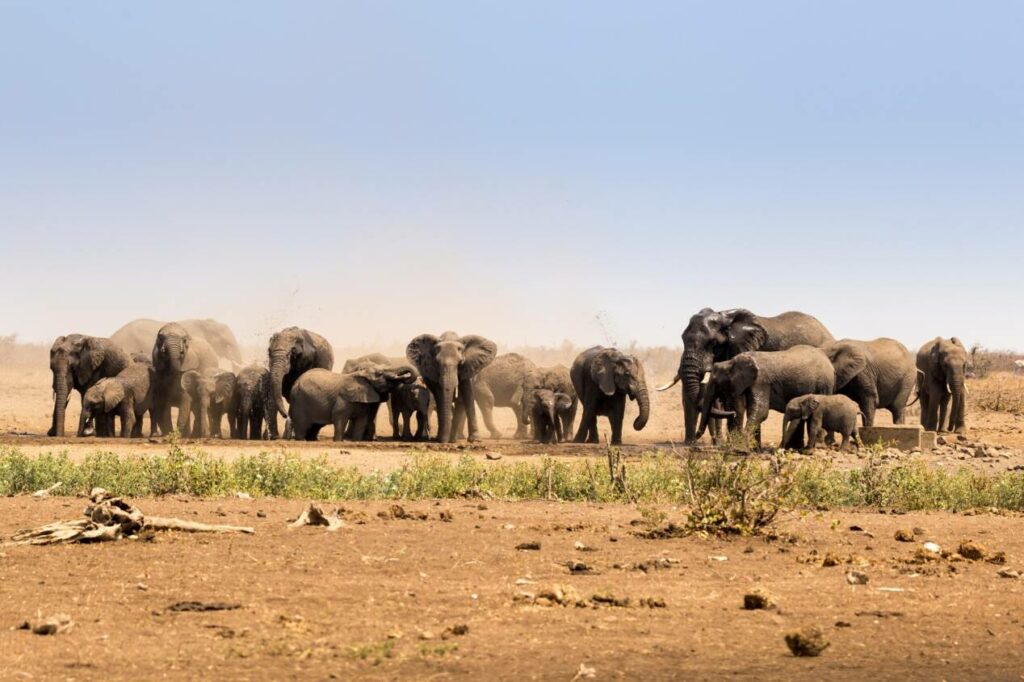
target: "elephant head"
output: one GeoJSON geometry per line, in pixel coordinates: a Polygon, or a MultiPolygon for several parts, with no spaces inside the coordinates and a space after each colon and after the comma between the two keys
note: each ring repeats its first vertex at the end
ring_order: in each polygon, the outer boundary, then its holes
{"type": "Polygon", "coordinates": [[[333,351],[328,347],[324,348],[326,342],[304,329],[296,327],[289,327],[274,334],[269,341],[268,352],[272,397],[279,413],[286,418],[288,410],[285,401],[286,395],[290,390],[291,384],[301,373],[316,367],[331,369],[333,365],[333,351]]]}
{"type": "Polygon", "coordinates": [[[838,392],[868,367],[870,360],[863,344],[842,340],[829,345],[824,349],[835,369],[835,391],[838,392]]]}
{"type": "Polygon", "coordinates": [[[121,382],[110,378],[106,378],[99,381],[88,389],[83,397],[80,419],[79,432],[85,436],[93,436],[96,432],[95,422],[97,418],[101,418],[115,410],[125,397],[125,387],[121,382]]]}
{"type": "Polygon", "coordinates": [[[203,437],[210,435],[210,406],[222,406],[225,410],[234,397],[236,385],[236,377],[232,372],[209,369],[204,371],[190,370],[185,372],[181,378],[181,387],[191,398],[193,405],[198,405],[198,419],[195,426],[196,436],[203,437]]]}
{"type": "Polygon", "coordinates": [[[533,390],[530,410],[536,422],[535,427],[537,438],[543,442],[550,442],[553,431],[557,422],[557,397],[553,391],[546,389],[533,390]]]}
{"type": "Polygon", "coordinates": [[[184,371],[192,370],[188,362],[188,352],[191,342],[191,338],[187,331],[178,323],[169,323],[160,328],[152,351],[152,362],[158,373],[163,374],[169,372],[177,375],[184,371]]]}
{"type": "Polygon", "coordinates": [[[726,360],[742,352],[760,349],[767,337],[767,332],[750,310],[736,309],[717,312],[709,308],[704,308],[692,317],[682,335],[684,350],[675,379],[659,390],[664,390],[681,380],[685,396],[695,405],[700,401],[702,379],[715,362],[726,360]]]}
{"type": "Polygon", "coordinates": [[[64,425],[66,408],[69,398],[71,389],[79,385],[77,381],[78,369],[83,344],[86,337],[79,334],[71,334],[66,336],[60,336],[54,342],[50,351],[50,366],[53,376],[53,389],[55,398],[53,424],[48,435],[55,436],[63,436],[65,432],[64,425]]]}
{"type": "MultiPolygon", "coordinates": [[[[962,430],[964,425],[964,418],[966,406],[966,384],[965,380],[968,358],[968,353],[965,347],[957,337],[953,337],[948,340],[937,338],[930,352],[930,362],[934,377],[944,381],[946,390],[952,397],[952,404],[950,412],[949,424],[950,430],[962,430]]],[[[940,429],[945,425],[939,424],[940,429]]]]}
{"type": "Polygon", "coordinates": [[[783,434],[780,447],[786,447],[799,427],[805,422],[811,418],[820,405],[819,399],[812,395],[807,395],[791,400],[786,407],[783,422],[783,434]]]}
{"type": "Polygon", "coordinates": [[[705,375],[705,385],[701,407],[701,416],[696,437],[700,438],[705,431],[709,418],[727,418],[735,416],[735,412],[717,409],[713,405],[716,400],[721,399],[726,402],[733,403],[744,393],[752,387],[757,379],[759,371],[755,360],[749,354],[740,354],[731,359],[716,363],[712,367],[710,372],[705,375]]]}
{"type": "Polygon", "coordinates": [[[638,402],[639,413],[632,426],[637,431],[644,429],[650,414],[650,402],[642,364],[635,356],[623,353],[616,348],[605,348],[595,355],[590,365],[591,378],[605,396],[611,396],[618,392],[625,393],[630,399],[638,402]]]}
{"type": "Polygon", "coordinates": [[[414,383],[418,377],[415,369],[408,365],[386,366],[371,365],[359,367],[348,374],[358,379],[370,390],[364,392],[359,398],[344,396],[349,400],[356,402],[380,402],[386,400],[389,394],[400,385],[414,383]]]}
{"type": "Polygon", "coordinates": [[[497,350],[495,343],[483,337],[474,335],[461,336],[449,331],[438,337],[428,334],[419,335],[409,343],[406,350],[407,357],[417,368],[432,390],[436,391],[440,442],[448,442],[451,433],[455,395],[459,383],[471,379],[494,360],[497,350]]]}

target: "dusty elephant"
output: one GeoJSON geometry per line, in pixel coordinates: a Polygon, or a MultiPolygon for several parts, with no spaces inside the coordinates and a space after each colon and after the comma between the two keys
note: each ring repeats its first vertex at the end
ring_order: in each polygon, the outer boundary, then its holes
{"type": "Polygon", "coordinates": [[[361,433],[356,431],[357,424],[362,423],[361,414],[354,416],[345,435],[345,439],[358,440],[374,440],[376,436],[376,422],[380,405],[386,402],[389,407],[390,419],[393,431],[392,436],[396,441],[399,437],[396,415],[396,406],[392,400],[395,393],[412,384],[420,378],[416,369],[404,358],[389,357],[380,353],[373,353],[347,360],[343,367],[342,374],[349,374],[363,370],[383,369],[398,372],[408,371],[412,378],[392,386],[387,386],[381,393],[381,402],[368,404],[365,408],[366,424],[365,431],[361,433]]]}
{"type": "Polygon", "coordinates": [[[316,368],[303,373],[292,388],[289,413],[295,440],[315,440],[321,428],[327,425],[334,425],[334,441],[344,440],[346,432],[358,434],[366,433],[372,405],[380,403],[385,395],[396,386],[414,379],[414,375],[408,367],[397,369],[376,367],[362,369],[346,374],[335,373],[328,370],[316,368]]]}
{"type": "Polygon", "coordinates": [[[443,442],[454,442],[456,433],[453,427],[455,417],[453,410],[461,415],[464,411],[468,419],[468,439],[473,442],[479,439],[474,403],[473,378],[493,361],[497,353],[496,344],[486,338],[474,335],[460,336],[448,330],[439,337],[428,334],[417,336],[407,345],[406,356],[415,365],[434,397],[438,414],[438,441],[443,442]]]}
{"type": "MultiPolygon", "coordinates": [[[[56,338],[50,350],[50,367],[53,377],[54,406],[51,425],[47,436],[64,436],[66,407],[70,399],[70,390],[77,390],[82,396],[101,379],[115,377],[131,363],[128,353],[110,339],[74,334],[56,338]]],[[[80,425],[78,436],[85,435],[80,425]]],[[[112,435],[101,430],[100,435],[112,435]]]]}
{"type": "Polygon", "coordinates": [[[533,393],[537,390],[544,389],[565,395],[569,398],[569,405],[564,409],[558,411],[560,426],[565,438],[571,436],[579,401],[572,380],[569,369],[560,364],[552,367],[534,369],[527,374],[523,381],[522,389],[523,413],[528,425],[532,423],[532,412],[530,408],[533,393]]]}
{"type": "MultiPolygon", "coordinates": [[[[536,366],[532,361],[517,353],[507,353],[498,356],[473,379],[473,395],[475,403],[479,408],[485,425],[493,439],[500,439],[502,434],[495,425],[493,419],[493,408],[498,407],[512,408],[516,419],[517,427],[513,438],[525,438],[528,419],[523,409],[522,392],[524,379],[536,366]]],[[[463,425],[461,418],[453,425],[458,438],[463,437],[463,425]]]]}
{"type": "Polygon", "coordinates": [[[184,328],[176,323],[168,323],[159,330],[151,352],[155,375],[153,385],[153,411],[151,415],[151,436],[158,432],[168,436],[173,428],[171,411],[174,406],[178,408],[177,428],[179,433],[186,436],[191,432],[190,425],[191,402],[188,393],[182,390],[181,380],[184,373],[191,370],[201,371],[218,368],[218,358],[212,348],[203,339],[193,339],[184,328]]]}
{"type": "Polygon", "coordinates": [[[420,379],[412,383],[400,385],[390,392],[389,407],[394,439],[407,440],[422,441],[430,438],[430,427],[429,416],[434,400],[429,388],[420,379]],[[417,424],[415,433],[412,432],[411,420],[414,414],[416,418],[417,424]]]}
{"type": "Polygon", "coordinates": [[[903,424],[905,410],[916,383],[917,373],[914,356],[903,344],[891,338],[880,338],[870,341],[861,341],[845,339],[826,345],[824,349],[835,369],[836,381],[835,392],[852,398],[864,415],[865,426],[873,426],[876,409],[889,409],[895,424],[903,424]]]}
{"type": "Polygon", "coordinates": [[[531,420],[534,430],[534,440],[546,444],[562,442],[569,432],[562,430],[566,414],[572,407],[574,401],[569,395],[541,388],[533,390],[530,395],[531,412],[531,420]]]}
{"type": "Polygon", "coordinates": [[[830,441],[836,432],[842,436],[841,449],[847,450],[851,442],[859,444],[857,421],[858,415],[864,417],[857,403],[846,395],[816,395],[811,394],[792,399],[785,407],[783,423],[783,434],[780,448],[784,448],[786,443],[792,442],[797,429],[806,425],[808,434],[807,449],[813,449],[816,445],[817,437],[821,430],[827,431],[830,441]]]}
{"type": "MultiPolygon", "coordinates": [[[[834,394],[835,371],[827,355],[819,348],[803,345],[799,345],[783,351],[773,352],[756,351],[740,353],[731,359],[713,364],[704,393],[697,439],[703,434],[712,416],[731,416],[728,412],[717,413],[713,405],[720,398],[726,399],[745,415],[746,421],[743,429],[747,436],[756,436],[757,446],[761,445],[760,427],[771,409],[783,413],[792,399],[809,394],[834,394]]],[[[786,447],[802,447],[802,436],[798,443],[787,443],[786,447]]]]}
{"type": "Polygon", "coordinates": [[[191,434],[193,438],[211,437],[222,438],[221,426],[224,416],[228,416],[230,435],[233,439],[238,437],[236,429],[238,423],[230,418],[237,410],[236,399],[236,377],[232,372],[214,367],[201,370],[191,370],[184,372],[181,378],[181,386],[184,393],[188,395],[192,411],[194,425],[191,434]]]}
{"type": "Polygon", "coordinates": [[[574,440],[578,443],[598,443],[597,417],[602,415],[608,418],[611,429],[611,444],[617,445],[622,443],[622,428],[626,399],[637,400],[640,412],[633,424],[634,430],[639,431],[645,427],[650,414],[650,404],[643,366],[635,356],[623,353],[617,349],[595,346],[580,353],[569,371],[575,392],[583,406],[582,418],[574,440]]]}
{"type": "Polygon", "coordinates": [[[268,434],[271,422],[276,432],[277,409],[271,397],[270,378],[269,370],[261,365],[253,364],[242,369],[236,376],[236,390],[235,411],[229,418],[233,420],[235,437],[242,439],[257,440],[263,437],[263,426],[265,421],[268,434]]]}
{"type": "Polygon", "coordinates": [[[152,387],[155,373],[151,361],[145,356],[137,355],[132,357],[131,363],[115,377],[102,379],[88,389],[83,397],[79,429],[85,435],[93,435],[97,430],[97,425],[102,421],[107,421],[109,435],[114,435],[113,431],[112,418],[116,415],[120,420],[122,438],[137,438],[142,436],[143,419],[146,412],[150,412],[150,419],[152,423],[152,387]]]}
{"type": "Polygon", "coordinates": [[[965,422],[967,389],[965,380],[968,356],[967,350],[957,337],[946,339],[937,337],[922,346],[917,354],[916,365],[919,371],[918,388],[921,405],[921,423],[925,430],[943,432],[947,430],[963,434],[966,430],[965,422]],[[952,410],[948,406],[952,398],[952,410]]]}
{"type": "MultiPolygon", "coordinates": [[[[273,334],[268,343],[268,355],[272,398],[278,412],[285,418],[288,414],[288,406],[285,401],[289,399],[292,386],[303,373],[312,369],[332,370],[334,363],[333,347],[325,338],[314,332],[296,327],[290,327],[273,334]]],[[[276,419],[269,425],[269,438],[274,439],[278,438],[276,419]]]]}
{"type": "MultiPolygon", "coordinates": [[[[212,319],[188,319],[175,322],[187,331],[192,338],[204,340],[219,358],[223,358],[235,369],[241,368],[242,358],[238,342],[233,332],[227,325],[212,319]]],[[[159,330],[168,323],[150,319],[137,319],[125,324],[111,335],[111,339],[118,344],[128,353],[150,353],[156,340],[159,330]]]]}
{"type": "Polygon", "coordinates": [[[814,317],[798,311],[789,311],[773,317],[758,316],[745,309],[719,311],[705,308],[692,316],[682,335],[684,349],[676,375],[671,382],[658,389],[666,390],[682,380],[682,396],[685,444],[694,444],[697,439],[697,423],[701,410],[702,397],[701,390],[702,382],[713,363],[728,360],[745,351],[782,351],[797,345],[823,346],[835,340],[823,324],[814,317]]]}

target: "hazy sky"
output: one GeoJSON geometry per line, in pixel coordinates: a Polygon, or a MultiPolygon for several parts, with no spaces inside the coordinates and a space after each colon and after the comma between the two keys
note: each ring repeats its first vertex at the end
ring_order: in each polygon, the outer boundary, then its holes
{"type": "Polygon", "coordinates": [[[504,343],[600,342],[676,344],[690,314],[703,307],[747,307],[764,315],[797,308],[817,315],[839,337],[895,336],[913,347],[941,333],[994,347],[1024,348],[1024,318],[1021,314],[1024,195],[1024,4],[1013,2],[433,2],[12,2],[0,1],[0,288],[0,331],[39,341],[73,331],[106,335],[128,319],[210,316],[225,320],[249,343],[288,323],[309,326],[340,344],[404,340],[424,331],[481,333],[504,343]]]}

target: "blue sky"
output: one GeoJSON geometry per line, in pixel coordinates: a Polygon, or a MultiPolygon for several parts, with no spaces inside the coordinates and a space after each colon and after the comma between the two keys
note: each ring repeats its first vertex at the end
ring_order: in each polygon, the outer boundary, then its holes
{"type": "Polygon", "coordinates": [[[342,344],[403,341],[422,331],[480,333],[509,344],[558,342],[676,344],[690,314],[703,307],[747,307],[762,314],[798,308],[819,316],[838,337],[893,336],[914,347],[940,333],[995,347],[1024,348],[1020,310],[1024,163],[1024,4],[1005,2],[552,3],[372,2],[136,3],[0,2],[0,221],[4,250],[0,286],[16,293],[0,307],[0,331],[42,341],[72,330],[107,335],[128,318],[213,316],[228,321],[245,341],[259,342],[277,327],[300,323],[342,344]]]}

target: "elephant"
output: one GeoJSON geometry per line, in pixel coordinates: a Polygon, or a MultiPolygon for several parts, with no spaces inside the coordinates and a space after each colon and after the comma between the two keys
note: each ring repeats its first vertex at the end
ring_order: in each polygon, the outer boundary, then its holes
{"type": "Polygon", "coordinates": [[[415,365],[434,397],[438,414],[438,442],[454,442],[457,433],[453,427],[453,421],[458,422],[452,410],[459,415],[465,414],[468,420],[468,441],[473,442],[479,440],[474,401],[473,378],[493,361],[497,353],[497,347],[494,342],[477,335],[460,336],[450,330],[438,337],[428,334],[419,335],[410,341],[406,349],[406,356],[415,365]]]}
{"type": "Polygon", "coordinates": [[[230,435],[233,439],[238,437],[236,421],[230,417],[237,412],[236,395],[236,377],[234,373],[214,367],[201,370],[190,370],[183,373],[181,379],[182,390],[189,397],[194,419],[192,438],[212,437],[221,438],[221,426],[224,415],[228,416],[230,435]]]}
{"type": "Polygon", "coordinates": [[[357,423],[361,423],[360,414],[355,414],[353,418],[349,423],[349,429],[345,435],[345,439],[360,440],[373,440],[376,436],[376,419],[381,404],[387,402],[389,406],[390,418],[393,430],[392,437],[397,440],[399,436],[395,414],[395,408],[391,402],[393,391],[412,383],[420,378],[416,369],[404,358],[389,357],[380,353],[372,353],[356,358],[347,360],[343,367],[342,374],[349,374],[365,369],[373,369],[408,370],[413,378],[408,382],[400,384],[381,393],[381,401],[376,403],[370,403],[365,407],[366,413],[366,423],[365,432],[357,433],[355,429],[357,423]]]}
{"type": "Polygon", "coordinates": [[[815,448],[819,431],[825,429],[830,441],[836,432],[842,436],[841,450],[847,450],[851,441],[859,445],[859,435],[857,425],[857,416],[867,419],[857,403],[846,395],[820,395],[808,394],[791,400],[784,409],[783,434],[780,449],[792,441],[797,429],[806,424],[808,431],[807,449],[815,448]]]}
{"type": "Polygon", "coordinates": [[[713,365],[704,390],[700,423],[696,437],[702,436],[711,417],[738,416],[728,411],[717,411],[712,405],[720,398],[734,405],[747,418],[743,430],[748,436],[754,435],[759,448],[761,444],[760,426],[768,416],[769,409],[784,413],[789,400],[808,394],[834,394],[835,371],[827,354],[819,348],[806,345],[798,345],[786,350],[773,352],[751,351],[741,353],[730,359],[713,365]]]}
{"type": "Polygon", "coordinates": [[[574,440],[578,443],[598,443],[597,416],[602,415],[608,418],[611,428],[611,445],[619,445],[622,441],[622,427],[626,397],[638,401],[639,413],[633,424],[634,430],[639,431],[645,427],[650,414],[650,403],[643,366],[635,356],[623,353],[617,349],[595,346],[580,353],[569,370],[574,391],[583,404],[583,415],[574,440]]]}
{"type": "Polygon", "coordinates": [[[535,441],[546,444],[562,442],[568,432],[563,431],[564,415],[572,408],[573,400],[569,395],[562,393],[557,393],[548,389],[539,388],[531,391],[531,416],[534,427],[535,441]]]}
{"type": "MultiPolygon", "coordinates": [[[[218,357],[227,361],[233,370],[240,369],[242,365],[242,357],[238,342],[232,330],[224,324],[212,319],[189,319],[176,322],[182,327],[195,339],[202,339],[208,343],[218,357]]],[[[124,325],[112,334],[111,339],[129,353],[142,353],[149,354],[155,343],[159,330],[168,323],[150,319],[136,319],[124,325]]]]}
{"type": "Polygon", "coordinates": [[[966,432],[965,418],[967,389],[965,379],[968,357],[968,351],[957,337],[946,339],[937,337],[922,346],[917,354],[916,365],[920,373],[918,377],[918,388],[921,405],[921,423],[925,430],[943,432],[947,430],[947,411],[952,397],[952,408],[949,412],[948,430],[961,434],[966,432]]]}
{"type": "Polygon", "coordinates": [[[727,360],[744,351],[782,351],[797,345],[824,346],[835,339],[819,320],[803,312],[791,311],[772,317],[758,316],[745,308],[720,311],[705,308],[692,316],[682,335],[684,347],[677,372],[672,381],[657,390],[666,390],[682,380],[682,401],[684,417],[684,444],[691,445],[696,442],[697,423],[702,401],[701,390],[702,380],[711,369],[713,363],[727,360]]]}
{"type": "Polygon", "coordinates": [[[917,373],[914,357],[902,343],[890,338],[880,338],[870,341],[860,341],[845,339],[826,345],[824,349],[835,369],[835,392],[852,398],[864,415],[864,426],[873,426],[876,409],[886,409],[890,411],[894,424],[903,424],[905,410],[916,383],[917,373]]]}
{"type": "MultiPolygon", "coordinates": [[[[290,327],[273,334],[268,345],[268,353],[272,398],[277,410],[282,416],[287,417],[288,409],[286,404],[295,381],[306,371],[317,368],[329,371],[333,369],[334,357],[332,346],[324,337],[308,330],[296,327],[290,327]]],[[[278,438],[276,419],[269,423],[269,438],[274,439],[278,438]]]]}
{"type": "MultiPolygon", "coordinates": [[[[527,374],[537,367],[532,361],[517,353],[507,353],[498,356],[473,379],[473,394],[476,405],[480,408],[484,423],[492,438],[499,439],[503,436],[493,422],[493,407],[507,407],[512,409],[515,415],[517,426],[514,438],[526,438],[528,419],[524,411],[522,397],[523,383],[527,374]]],[[[463,435],[463,424],[460,418],[454,425],[454,429],[460,439],[463,435]]]]}
{"type": "Polygon", "coordinates": [[[233,432],[240,439],[258,440],[262,437],[264,421],[268,425],[274,421],[276,430],[277,410],[270,396],[270,374],[268,369],[258,364],[252,364],[242,369],[236,376],[236,389],[235,412],[229,417],[234,425],[233,432]]]}
{"type": "Polygon", "coordinates": [[[102,421],[108,421],[107,431],[113,436],[112,418],[115,414],[120,418],[122,438],[137,438],[142,436],[143,419],[146,412],[150,412],[150,418],[152,422],[152,389],[155,372],[150,359],[141,355],[134,355],[129,365],[114,377],[101,379],[86,391],[83,397],[79,429],[84,435],[93,435],[97,430],[92,424],[98,424],[102,421]]]}
{"type": "Polygon", "coordinates": [[[566,395],[571,401],[568,408],[559,412],[560,425],[563,433],[566,438],[571,434],[579,401],[571,378],[569,369],[560,364],[546,368],[538,368],[528,373],[524,379],[522,387],[523,415],[529,426],[532,418],[532,410],[531,406],[532,394],[539,389],[546,389],[566,395]]]}
{"type": "Polygon", "coordinates": [[[217,355],[206,341],[193,337],[178,323],[169,323],[160,328],[151,351],[155,373],[152,414],[157,418],[151,420],[151,437],[159,432],[168,436],[172,431],[171,408],[178,407],[177,427],[180,434],[187,435],[190,431],[191,406],[189,393],[182,390],[182,375],[189,370],[202,371],[219,367],[217,355]]]}
{"type": "Polygon", "coordinates": [[[402,384],[392,390],[389,399],[389,406],[394,438],[406,441],[413,440],[420,441],[428,439],[430,435],[429,417],[433,396],[421,379],[412,383],[402,384]],[[414,435],[411,431],[411,419],[414,413],[417,419],[417,427],[414,435]],[[399,417],[402,422],[401,430],[399,426],[399,417]]]}
{"type": "MultiPolygon", "coordinates": [[[[128,353],[110,339],[76,334],[56,338],[50,350],[50,366],[53,376],[54,406],[51,425],[47,436],[65,436],[65,415],[71,389],[77,390],[82,396],[101,379],[115,377],[131,363],[128,353]]],[[[77,436],[85,435],[80,427],[77,436]]],[[[100,435],[110,435],[101,430],[100,435]]]]}
{"type": "Polygon", "coordinates": [[[377,366],[359,369],[351,373],[341,374],[318,368],[311,369],[300,376],[292,388],[289,411],[294,437],[300,440],[316,440],[320,429],[327,424],[334,425],[334,441],[344,440],[347,431],[358,436],[367,432],[368,421],[371,413],[369,406],[382,401],[383,397],[397,385],[415,380],[410,367],[390,368],[377,366]]]}

